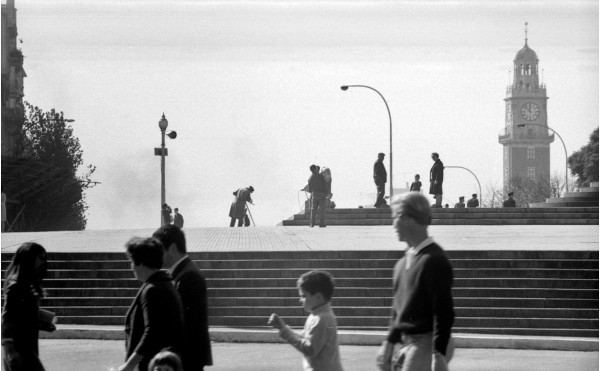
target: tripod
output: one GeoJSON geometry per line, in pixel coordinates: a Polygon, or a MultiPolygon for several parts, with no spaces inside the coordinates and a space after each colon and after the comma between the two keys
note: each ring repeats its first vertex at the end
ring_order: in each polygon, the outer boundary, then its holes
{"type": "Polygon", "coordinates": [[[247,211],[250,218],[254,227],[255,227],[255,223],[251,213],[250,209],[247,202],[246,205],[246,211],[247,211]]]}

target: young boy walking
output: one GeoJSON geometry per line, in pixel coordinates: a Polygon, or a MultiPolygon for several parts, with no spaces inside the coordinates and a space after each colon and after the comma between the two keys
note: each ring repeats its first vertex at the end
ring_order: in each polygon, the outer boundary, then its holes
{"type": "Polygon", "coordinates": [[[279,335],[303,354],[303,367],[305,371],[342,371],[337,336],[337,320],[330,306],[330,301],[333,294],[334,286],[333,277],[326,271],[311,271],[302,275],[297,283],[301,303],[306,312],[310,313],[306,321],[302,332],[296,334],[275,312],[271,315],[268,324],[279,330],[279,335]]]}

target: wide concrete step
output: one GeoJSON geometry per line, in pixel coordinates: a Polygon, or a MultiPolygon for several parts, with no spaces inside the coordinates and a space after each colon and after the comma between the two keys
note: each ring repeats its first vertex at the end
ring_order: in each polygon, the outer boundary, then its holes
{"type": "MultiPolygon", "coordinates": [[[[456,316],[463,317],[485,318],[489,317],[518,318],[530,317],[540,319],[554,319],[559,321],[565,319],[597,319],[598,311],[593,309],[574,309],[558,308],[554,309],[522,308],[468,307],[455,307],[456,316]]],[[[281,316],[289,317],[294,316],[301,316],[305,314],[302,308],[297,305],[294,306],[211,306],[209,311],[213,316],[226,317],[244,316],[259,317],[267,317],[272,313],[277,313],[281,316]]],[[[56,313],[58,317],[93,316],[125,316],[129,306],[46,306],[43,307],[56,313]]],[[[360,317],[357,319],[368,317],[380,317],[384,320],[389,320],[390,307],[368,306],[345,306],[334,308],[336,315],[342,317],[360,317]]]]}
{"type": "Polygon", "coordinates": [[[580,198],[584,199],[589,198],[598,198],[600,197],[600,193],[597,191],[590,190],[588,191],[572,192],[568,192],[564,194],[564,197],[569,198],[573,197],[576,198],[580,198]]]}
{"type": "MultiPolygon", "coordinates": [[[[228,260],[224,259],[214,260],[195,260],[196,265],[203,271],[222,269],[289,269],[300,268],[308,270],[315,269],[368,269],[372,268],[383,269],[392,269],[399,258],[403,257],[403,252],[398,251],[393,258],[371,259],[367,257],[358,259],[246,259],[228,260]]],[[[492,268],[523,269],[527,268],[534,269],[538,268],[549,269],[598,269],[598,260],[592,259],[583,260],[577,259],[527,258],[514,258],[510,259],[498,258],[472,258],[452,257],[456,254],[449,254],[451,263],[455,269],[466,268],[492,268]]],[[[98,262],[68,261],[51,261],[51,271],[75,269],[87,271],[110,270],[119,270],[131,272],[129,261],[104,261],[98,262]]],[[[1,273],[4,277],[8,262],[2,262],[3,269],[1,273]]],[[[132,274],[125,278],[132,278],[132,274]]],[[[474,251],[473,255],[478,255],[474,251]]]]}
{"type": "MultiPolygon", "coordinates": [[[[211,252],[193,252],[188,255],[194,260],[220,261],[229,260],[317,260],[321,259],[336,260],[375,259],[388,259],[397,260],[403,256],[403,252],[399,250],[360,250],[346,251],[332,250],[308,251],[233,251],[211,252]]],[[[579,251],[563,250],[557,251],[517,249],[513,250],[451,250],[445,252],[450,260],[455,259],[522,259],[543,260],[556,259],[587,260],[592,259],[597,261],[599,257],[599,251],[579,251]]],[[[48,259],[51,270],[53,261],[69,260],[78,265],[77,261],[102,260],[115,260],[129,263],[124,254],[107,252],[89,253],[55,253],[49,252],[48,259]]],[[[10,261],[13,255],[12,253],[1,253],[2,261],[10,261]]]]}
{"type": "MultiPolygon", "coordinates": [[[[583,279],[598,279],[598,271],[593,269],[556,269],[534,268],[454,268],[454,275],[455,279],[470,278],[548,278],[583,279]]],[[[311,268],[305,267],[304,268],[252,269],[239,268],[235,269],[226,268],[218,269],[206,269],[202,271],[207,281],[226,279],[295,279],[311,268]]],[[[80,282],[91,280],[98,283],[97,279],[111,279],[112,282],[123,279],[129,282],[133,275],[131,270],[53,270],[48,273],[48,280],[59,279],[68,279],[73,286],[77,286],[80,282]]],[[[361,279],[384,278],[388,280],[388,286],[394,271],[390,268],[362,268],[358,269],[336,268],[327,268],[337,282],[343,279],[361,279]]]]}
{"type": "MultiPolygon", "coordinates": [[[[598,225],[598,219],[537,219],[529,218],[507,219],[469,219],[465,218],[457,219],[445,219],[437,218],[432,220],[431,225],[598,225]]],[[[392,219],[336,219],[327,221],[327,225],[334,226],[359,226],[392,225],[392,219]]],[[[309,220],[286,220],[282,222],[282,226],[309,226],[309,220]]]]}
{"type": "Polygon", "coordinates": [[[590,195],[588,192],[586,195],[582,197],[578,196],[570,196],[555,198],[547,198],[546,201],[548,203],[557,203],[580,202],[594,202],[598,204],[599,199],[598,195],[590,195]]]}
{"type": "MultiPolygon", "coordinates": [[[[567,309],[569,308],[598,310],[598,299],[580,299],[532,298],[510,297],[505,298],[497,297],[454,297],[454,303],[455,307],[487,308],[526,308],[549,309],[567,309]]],[[[276,307],[291,307],[298,306],[299,301],[298,297],[208,297],[209,307],[276,307]]],[[[128,307],[133,302],[133,297],[48,297],[43,299],[44,307],[128,307]]],[[[333,302],[336,307],[365,307],[369,306],[391,308],[392,304],[392,297],[336,297],[333,302]]]]}
{"type": "Polygon", "coordinates": [[[568,202],[557,200],[550,203],[531,203],[530,206],[537,208],[547,208],[568,207],[590,207],[598,205],[598,201],[570,201],[568,202]]]}
{"type": "Polygon", "coordinates": [[[453,333],[460,333],[485,334],[511,335],[532,336],[540,336],[553,337],[557,336],[564,337],[598,337],[598,329],[577,329],[563,328],[559,329],[553,328],[508,328],[486,327],[477,328],[471,327],[465,327],[453,326],[453,333]]]}
{"type": "MultiPolygon", "coordinates": [[[[594,329],[598,332],[598,319],[549,318],[520,318],[498,317],[455,317],[455,326],[460,327],[496,327],[501,328],[505,327],[526,328],[559,328],[582,329],[594,329]]],[[[252,316],[248,315],[240,316],[221,316],[209,316],[209,323],[214,326],[229,326],[233,327],[242,326],[263,326],[270,316],[266,315],[252,316]]],[[[336,313],[337,321],[340,326],[365,327],[379,326],[384,327],[389,326],[389,314],[386,316],[362,316],[358,317],[352,316],[342,316],[336,313]]],[[[291,326],[302,326],[306,320],[306,314],[296,316],[288,316],[283,319],[291,326]]]]}
{"type": "MultiPolygon", "coordinates": [[[[467,213],[457,211],[462,209],[450,209],[452,212],[439,213],[432,216],[432,220],[449,219],[542,219],[581,219],[589,218],[598,219],[598,213],[577,211],[579,212],[558,213],[544,210],[546,208],[542,208],[537,212],[476,212],[467,213]]],[[[343,220],[392,220],[391,216],[384,214],[357,214],[349,213],[347,214],[332,214],[327,216],[327,223],[343,220]]],[[[294,216],[293,221],[310,221],[310,217],[303,214],[298,214],[294,216]]],[[[514,210],[512,207],[506,210],[514,210]]]]}

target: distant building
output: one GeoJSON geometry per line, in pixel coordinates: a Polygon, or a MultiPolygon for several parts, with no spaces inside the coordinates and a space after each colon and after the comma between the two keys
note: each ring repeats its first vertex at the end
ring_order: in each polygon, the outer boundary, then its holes
{"type": "Polygon", "coordinates": [[[518,52],[514,60],[513,83],[508,86],[505,101],[506,108],[505,127],[499,136],[499,143],[503,145],[503,176],[504,192],[507,193],[509,180],[513,177],[520,177],[535,180],[550,179],[550,145],[554,140],[554,135],[549,135],[548,126],[546,86],[540,80],[537,54],[528,46],[526,29],[524,47],[518,52]]]}
{"type": "Polygon", "coordinates": [[[23,125],[23,81],[26,74],[23,68],[23,55],[20,49],[17,48],[17,21],[14,0],[7,0],[6,4],[2,4],[1,9],[1,82],[1,106],[2,110],[1,127],[1,156],[15,157],[18,153],[17,149],[20,141],[21,132],[23,125]]]}

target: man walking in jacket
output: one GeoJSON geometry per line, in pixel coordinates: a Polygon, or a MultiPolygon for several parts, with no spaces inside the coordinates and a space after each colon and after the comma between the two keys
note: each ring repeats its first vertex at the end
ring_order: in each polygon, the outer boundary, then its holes
{"type": "Polygon", "coordinates": [[[181,229],[173,225],[166,225],[154,232],[153,237],[161,241],[164,245],[163,262],[163,268],[168,268],[168,272],[173,279],[176,288],[181,298],[183,305],[185,332],[184,346],[182,352],[182,360],[184,371],[190,371],[203,370],[204,366],[212,365],[212,357],[208,326],[208,313],[207,290],[205,280],[199,269],[187,254],[185,236],[181,229]]]}
{"type": "Polygon", "coordinates": [[[408,371],[417,371],[426,370],[445,371],[454,350],[450,342],[451,330],[454,320],[454,312],[451,290],[453,278],[452,268],[443,249],[428,236],[427,228],[431,221],[431,212],[428,200],[421,193],[410,192],[392,203],[392,214],[399,241],[407,242],[407,249],[403,258],[398,261],[394,267],[393,284],[394,291],[393,304],[393,311],[389,333],[378,353],[377,364],[381,370],[408,371]]]}
{"type": "Polygon", "coordinates": [[[381,207],[385,207],[387,204],[384,198],[385,194],[385,185],[387,181],[387,172],[383,163],[385,155],[384,153],[379,153],[378,158],[374,164],[373,176],[377,191],[377,196],[376,201],[374,205],[377,208],[381,207]]]}

